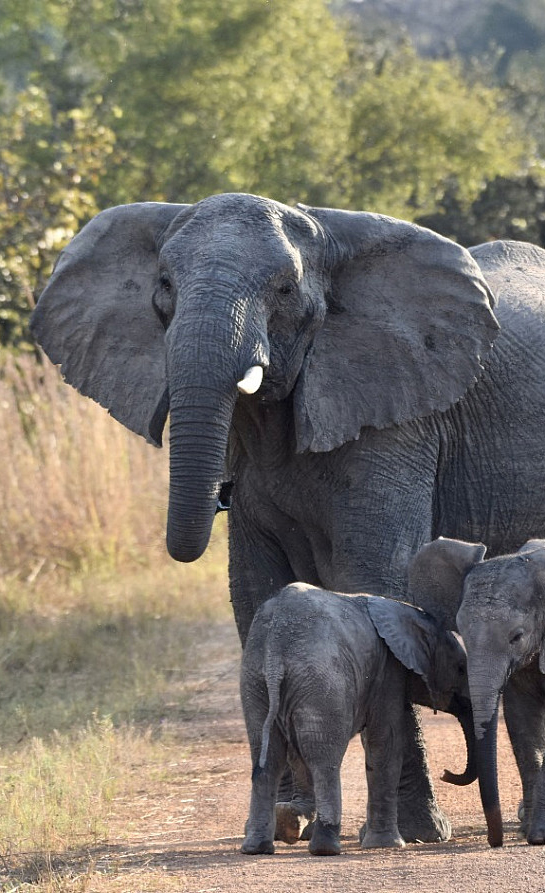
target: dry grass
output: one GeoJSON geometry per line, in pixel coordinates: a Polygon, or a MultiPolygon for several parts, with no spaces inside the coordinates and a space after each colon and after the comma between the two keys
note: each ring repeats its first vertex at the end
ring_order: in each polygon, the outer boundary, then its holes
{"type": "Polygon", "coordinates": [[[146,552],[162,546],[167,490],[167,471],[166,453],[148,446],[111,419],[106,412],[62,383],[55,368],[48,363],[40,367],[28,355],[17,359],[9,356],[4,360],[0,381],[0,454],[3,460],[0,488],[0,564],[5,571],[34,576],[46,565],[56,564],[73,569],[88,569],[97,566],[115,568],[127,560],[147,563],[146,552]]]}
{"type": "Polygon", "coordinates": [[[169,743],[162,729],[172,729],[184,712],[187,653],[202,623],[228,614],[225,522],[219,517],[211,545],[203,559],[191,566],[177,565],[168,558],[163,542],[168,486],[167,451],[157,451],[113,421],[104,410],[63,384],[51,365],[40,366],[30,357],[6,357],[0,369],[0,669],[0,891],[32,889],[50,893],[86,889],[91,862],[87,852],[98,839],[106,840],[111,799],[115,792],[131,790],[136,765],[139,775],[152,769],[169,743]]]}

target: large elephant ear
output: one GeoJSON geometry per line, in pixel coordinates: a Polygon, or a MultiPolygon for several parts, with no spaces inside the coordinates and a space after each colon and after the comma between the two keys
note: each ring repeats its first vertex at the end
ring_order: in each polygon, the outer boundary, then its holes
{"type": "Polygon", "coordinates": [[[405,667],[421,676],[429,683],[432,672],[434,655],[437,643],[438,626],[435,620],[417,607],[391,599],[378,596],[368,596],[369,614],[377,632],[393,654],[405,667]]]}
{"type": "Polygon", "coordinates": [[[295,395],[297,450],[328,451],[358,437],[363,426],[383,428],[445,409],[457,401],[476,380],[499,327],[492,311],[493,298],[479,267],[467,250],[431,231],[406,222],[374,214],[307,208],[305,212],[322,224],[329,248],[326,254],[331,279],[330,310],[301,371],[295,395]]]}
{"type": "Polygon", "coordinates": [[[463,587],[465,578],[475,565],[483,561],[486,553],[486,546],[480,543],[472,543],[440,537],[421,548],[409,564],[408,583],[408,600],[417,604],[441,622],[444,627],[451,630],[456,629],[456,617],[462,598],[463,587]]]}
{"type": "Polygon", "coordinates": [[[166,385],[164,329],[152,306],[152,299],[158,276],[158,253],[162,238],[171,223],[188,205],[157,203],[136,203],[110,208],[100,213],[81,230],[61,253],[51,277],[37,304],[31,320],[31,332],[53,362],[60,365],[62,374],[67,382],[108,409],[112,416],[153,444],[160,445],[162,428],[166,417],[165,395],[166,385]]]}

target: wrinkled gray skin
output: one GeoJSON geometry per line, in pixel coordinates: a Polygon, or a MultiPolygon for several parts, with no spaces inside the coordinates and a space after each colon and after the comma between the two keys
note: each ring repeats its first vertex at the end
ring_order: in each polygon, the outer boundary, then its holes
{"type": "Polygon", "coordinates": [[[497,726],[500,695],[504,692],[504,715],[521,777],[523,789],[523,832],[530,844],[545,844],[545,772],[542,767],[545,748],[545,540],[531,540],[515,553],[483,561],[485,547],[440,538],[423,548],[413,563],[411,573],[423,599],[444,622],[453,625],[455,619],[467,649],[469,685],[474,715],[477,761],[481,794],[492,847],[502,844],[502,831],[497,776],[497,726]]]}
{"type": "MultiPolygon", "coordinates": [[[[362,848],[405,846],[397,825],[397,793],[403,760],[404,713],[411,701],[456,714],[468,735],[468,770],[473,752],[472,725],[464,649],[453,633],[444,631],[435,619],[414,606],[379,596],[337,594],[296,582],[259,607],[249,633],[241,664],[241,696],[253,764],[251,805],[242,852],[250,854],[274,853],[275,803],[282,773],[288,759],[302,792],[311,798],[313,779],[316,815],[308,850],[314,855],[336,855],[340,853],[341,797],[340,768],[349,740],[359,732],[365,747],[368,795],[367,820],[361,839],[362,848]]],[[[293,842],[300,838],[300,818],[287,802],[284,811],[292,818],[293,842]]]]}
{"type": "MultiPolygon", "coordinates": [[[[335,590],[406,596],[407,563],[421,545],[440,534],[485,542],[492,553],[512,550],[531,536],[545,535],[543,420],[545,416],[545,251],[522,243],[493,243],[468,251],[426,229],[379,215],[312,208],[291,208],[268,199],[240,194],[208,197],[194,206],[147,203],[110,208],[93,219],[65,249],[32,317],[33,333],[70,383],[105,406],[124,424],[157,445],[170,408],[170,489],[167,546],[174,559],[191,562],[207,547],[221,480],[235,478],[230,524],[230,589],[242,644],[259,603],[296,579],[335,590]],[[243,396],[236,389],[246,370],[257,363],[266,371],[260,390],[243,396]],[[497,320],[494,316],[492,290],[498,299],[497,320]]],[[[405,840],[448,838],[449,823],[436,806],[415,715],[407,714],[415,744],[408,754],[400,790],[399,821],[405,840]]]]}

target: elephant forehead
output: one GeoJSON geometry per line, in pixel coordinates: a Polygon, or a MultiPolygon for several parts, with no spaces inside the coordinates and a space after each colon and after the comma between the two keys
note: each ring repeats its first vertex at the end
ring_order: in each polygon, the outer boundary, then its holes
{"type": "Polygon", "coordinates": [[[467,577],[464,588],[462,607],[468,604],[474,606],[479,605],[487,609],[487,613],[493,611],[511,611],[519,605],[526,603],[532,593],[530,566],[526,556],[505,556],[489,560],[475,567],[467,577]]]}
{"type": "Polygon", "coordinates": [[[268,199],[244,194],[222,194],[205,199],[193,206],[191,214],[181,215],[168,232],[163,249],[167,256],[173,251],[185,250],[204,256],[238,253],[247,265],[254,257],[262,270],[268,263],[287,262],[302,268],[302,257],[323,241],[323,229],[307,215],[297,210],[268,199]]]}
{"type": "Polygon", "coordinates": [[[483,598],[479,598],[480,593],[476,592],[477,598],[472,600],[469,598],[464,600],[458,612],[457,619],[461,627],[466,626],[470,627],[483,615],[487,623],[501,622],[504,623],[509,622],[518,612],[513,604],[509,602],[507,593],[498,593],[494,598],[490,593],[486,593],[483,598]]]}

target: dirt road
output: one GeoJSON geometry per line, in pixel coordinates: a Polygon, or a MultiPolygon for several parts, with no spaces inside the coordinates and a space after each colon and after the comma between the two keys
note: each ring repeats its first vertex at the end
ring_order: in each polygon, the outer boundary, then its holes
{"type": "Polygon", "coordinates": [[[412,844],[402,851],[379,850],[362,852],[358,844],[358,831],[366,806],[363,754],[357,738],[351,744],[343,765],[343,854],[333,858],[311,858],[304,842],[291,847],[280,843],[274,856],[250,857],[239,854],[250,791],[250,762],[238,696],[239,647],[233,623],[210,628],[210,639],[195,646],[196,668],[187,681],[192,693],[187,718],[183,724],[179,759],[166,768],[161,782],[150,787],[144,777],[139,797],[118,801],[111,831],[111,845],[99,855],[88,890],[157,893],[174,890],[186,893],[235,893],[250,890],[254,893],[297,893],[322,891],[406,893],[545,893],[545,849],[529,847],[517,837],[516,809],[520,798],[519,780],[503,726],[501,730],[500,779],[506,845],[498,851],[488,848],[476,784],[461,790],[439,781],[443,768],[461,771],[464,754],[463,736],[455,720],[425,711],[425,732],[438,799],[453,822],[454,837],[446,844],[412,844]]]}

